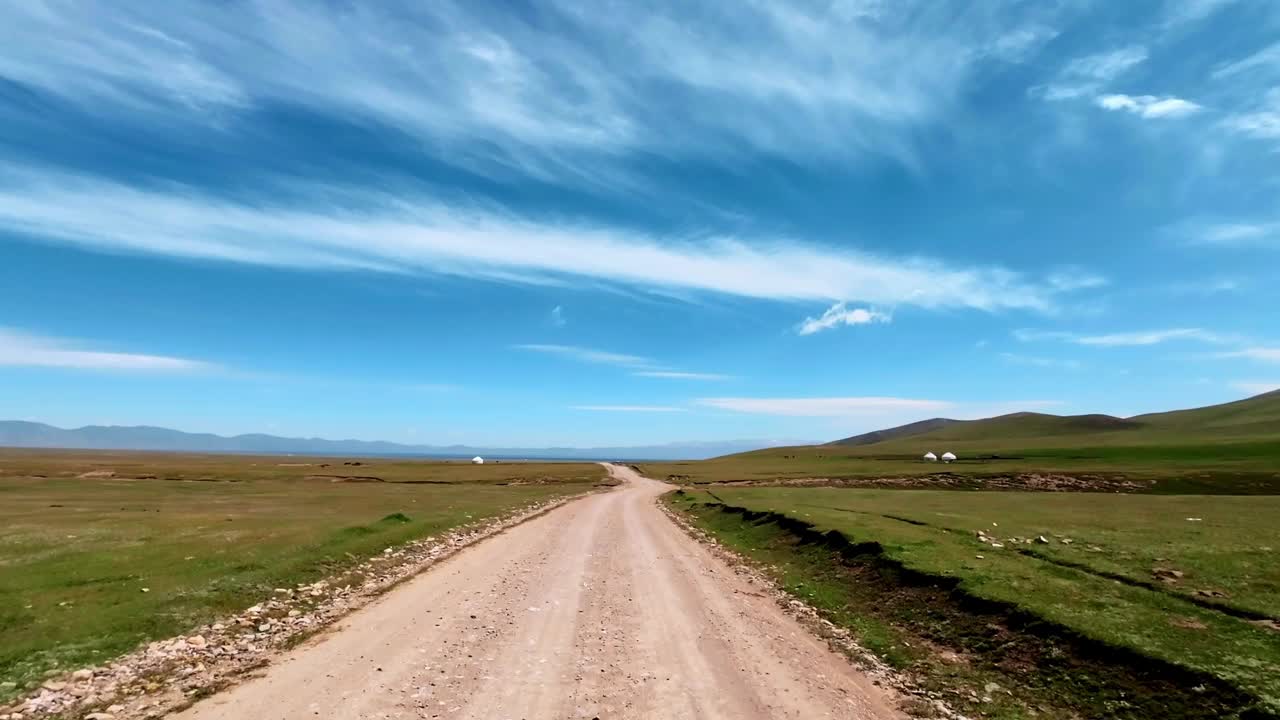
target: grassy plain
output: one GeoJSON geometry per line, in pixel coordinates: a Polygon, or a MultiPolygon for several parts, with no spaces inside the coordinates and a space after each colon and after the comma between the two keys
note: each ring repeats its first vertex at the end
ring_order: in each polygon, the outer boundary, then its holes
{"type": "Polygon", "coordinates": [[[1280,493],[1280,391],[1230,403],[1124,419],[1100,415],[1060,416],[1026,412],[974,421],[958,421],[923,432],[913,432],[914,425],[890,429],[875,435],[886,439],[867,443],[865,435],[823,445],[771,448],[698,462],[645,464],[643,469],[653,477],[673,477],[688,483],[781,481],[811,478],[858,481],[898,477],[921,477],[942,473],[972,477],[979,488],[984,479],[1027,473],[1095,476],[1134,481],[1150,491],[1173,493],[1280,493]],[[921,460],[923,453],[956,452],[960,461],[946,465],[921,460]]]}
{"type": "Polygon", "coordinates": [[[719,487],[672,496],[670,501],[730,545],[766,563],[797,594],[807,597],[885,658],[946,684],[951,680],[1016,689],[1013,697],[998,691],[992,699],[958,696],[968,712],[987,717],[1023,718],[1031,707],[1042,717],[1157,717],[1233,717],[1232,701],[1179,704],[1174,695],[1190,692],[1196,681],[1173,682],[1152,697],[1139,697],[1163,676],[1147,667],[1130,686],[1108,679],[1105,660],[1076,665],[1053,654],[1056,641],[1042,637],[1029,644],[991,634],[984,610],[958,609],[959,598],[989,602],[1026,614],[1020,624],[1048,623],[1055,637],[1074,637],[1115,650],[1116,657],[1148,658],[1199,673],[1251,696],[1266,713],[1280,713],[1280,604],[1280,497],[1176,496],[1070,493],[906,491],[835,488],[719,487]],[[721,500],[728,505],[781,514],[813,525],[817,532],[836,531],[869,556],[864,567],[807,542],[773,523],[749,520],[701,504],[721,500]],[[933,596],[903,590],[923,577],[950,581],[956,588],[933,596]],[[1001,549],[977,538],[978,529],[995,539],[1001,549]]]}
{"type": "Polygon", "coordinates": [[[1,700],[39,682],[47,671],[100,663],[151,639],[168,637],[260,601],[278,587],[308,582],[339,572],[386,547],[491,517],[530,503],[583,491],[606,478],[603,468],[593,464],[507,463],[482,465],[396,460],[0,450],[0,684],[1,700]],[[333,475],[364,480],[334,480],[333,475]]]}
{"type": "Polygon", "coordinates": [[[1006,442],[955,449],[962,459],[946,465],[921,461],[916,451],[894,453],[880,445],[859,447],[813,446],[776,448],[703,461],[648,463],[640,465],[649,476],[696,484],[747,481],[763,482],[812,478],[860,481],[897,477],[926,477],[941,473],[971,477],[979,481],[986,478],[1029,473],[1120,478],[1148,485],[1155,492],[1205,492],[1280,493],[1280,440],[1209,445],[1028,447],[1006,442]]]}

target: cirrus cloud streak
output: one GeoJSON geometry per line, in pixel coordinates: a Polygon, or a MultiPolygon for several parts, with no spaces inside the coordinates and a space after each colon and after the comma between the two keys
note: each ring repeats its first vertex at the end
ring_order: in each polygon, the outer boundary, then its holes
{"type": "Polygon", "coordinates": [[[575,410],[601,412],[642,413],[654,413],[683,412],[687,409],[673,406],[652,406],[630,405],[581,405],[570,408],[575,410]]]}
{"type": "Polygon", "coordinates": [[[940,411],[953,407],[952,403],[944,401],[886,397],[823,397],[777,398],[716,397],[698,399],[695,404],[707,407],[744,413],[804,417],[847,417],[882,413],[923,412],[940,411]]]}
{"type": "Polygon", "coordinates": [[[67,340],[36,336],[9,329],[0,328],[0,366],[154,372],[187,372],[215,369],[214,365],[205,362],[169,356],[84,349],[80,344],[67,340]]]}
{"type": "Polygon", "coordinates": [[[659,237],[623,229],[560,221],[540,221],[491,210],[449,207],[432,201],[319,187],[312,207],[254,205],[205,195],[184,187],[145,188],[69,175],[9,171],[0,177],[0,228],[36,239],[74,244],[101,251],[126,252],[286,267],[445,275],[535,283],[588,279],[657,290],[681,290],[774,300],[854,301],[933,308],[1049,310],[1058,288],[999,267],[963,267],[919,257],[895,258],[777,238],[714,237],[707,239],[659,237]]]}

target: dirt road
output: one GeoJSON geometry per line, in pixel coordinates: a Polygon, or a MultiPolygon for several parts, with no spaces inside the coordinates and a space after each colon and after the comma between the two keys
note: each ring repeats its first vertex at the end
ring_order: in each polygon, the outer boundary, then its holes
{"type": "Polygon", "coordinates": [[[689,538],[658,509],[654,501],[668,486],[639,476],[628,468],[611,466],[611,472],[627,483],[620,489],[578,500],[484,542],[427,571],[346,620],[341,627],[289,653],[252,680],[200,702],[176,717],[193,720],[429,718],[520,719],[615,718],[897,718],[891,699],[700,544],[689,538]]]}

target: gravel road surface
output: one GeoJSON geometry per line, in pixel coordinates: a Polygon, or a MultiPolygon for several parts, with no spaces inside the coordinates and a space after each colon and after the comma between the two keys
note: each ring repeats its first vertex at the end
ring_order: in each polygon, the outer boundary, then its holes
{"type": "Polygon", "coordinates": [[[175,717],[192,720],[438,718],[556,720],[575,718],[805,718],[900,718],[892,698],[784,612],[771,598],[678,528],[656,505],[656,498],[669,487],[621,466],[608,466],[624,486],[568,504],[481,543],[432,568],[342,622],[340,626],[279,658],[255,678],[201,701],[175,717]]]}

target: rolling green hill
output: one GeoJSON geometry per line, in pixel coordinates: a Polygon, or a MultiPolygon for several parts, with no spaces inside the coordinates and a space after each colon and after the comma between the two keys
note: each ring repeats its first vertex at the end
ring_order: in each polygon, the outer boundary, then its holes
{"type": "Polygon", "coordinates": [[[947,418],[934,418],[891,428],[874,431],[846,438],[829,443],[831,445],[858,446],[874,444],[879,442],[925,434],[953,424],[965,422],[947,418]]]}
{"type": "Polygon", "coordinates": [[[1277,437],[1280,433],[1280,389],[1243,400],[1201,408],[1143,415],[1130,419],[1149,427],[1166,431],[1211,436],[1242,437],[1277,437]]]}
{"type": "Polygon", "coordinates": [[[857,447],[861,453],[902,452],[915,448],[946,450],[926,447],[931,444],[959,443],[961,447],[985,447],[995,450],[1034,443],[1052,447],[1066,444],[1127,445],[1161,444],[1172,441],[1191,441],[1202,443],[1280,439],[1280,390],[1221,405],[1122,418],[1099,414],[1067,416],[1025,412],[972,421],[929,420],[836,441],[823,447],[857,447]],[[869,443],[861,439],[871,437],[879,438],[869,443]]]}
{"type": "Polygon", "coordinates": [[[1098,414],[1065,416],[1037,413],[1019,413],[972,421],[929,420],[857,436],[822,445],[770,448],[693,463],[645,464],[647,472],[693,482],[908,477],[942,473],[980,477],[1025,473],[1102,474],[1152,481],[1186,490],[1267,492],[1280,491],[1280,390],[1257,396],[1216,406],[1121,418],[1098,414]],[[957,453],[959,461],[945,466],[920,460],[927,451],[957,453]]]}

